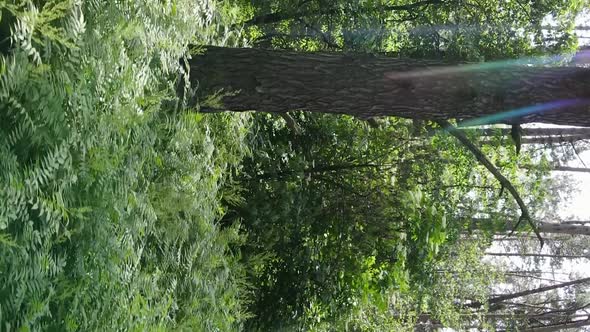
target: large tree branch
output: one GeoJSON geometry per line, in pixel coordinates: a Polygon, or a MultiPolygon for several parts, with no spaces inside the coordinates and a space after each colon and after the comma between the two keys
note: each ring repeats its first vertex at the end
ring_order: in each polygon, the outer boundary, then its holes
{"type": "Polygon", "coordinates": [[[509,180],[500,173],[499,171],[487,158],[467,137],[464,132],[458,129],[446,120],[436,120],[436,123],[460,141],[476,158],[489,172],[493,174],[503,187],[507,189],[516,201],[521,211],[521,215],[513,230],[514,231],[522,221],[527,221],[531,226],[536,235],[539,240],[542,248],[544,242],[536,225],[533,223],[527,208],[524,202],[517,191],[509,180]]]}

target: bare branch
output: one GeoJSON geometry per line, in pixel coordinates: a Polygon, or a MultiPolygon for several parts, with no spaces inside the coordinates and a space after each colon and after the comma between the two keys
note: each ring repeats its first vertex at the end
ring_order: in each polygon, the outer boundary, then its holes
{"type": "Polygon", "coordinates": [[[583,160],[580,156],[579,152],[577,150],[573,141],[570,141],[570,143],[572,147],[572,148],[576,155],[579,160],[585,168],[587,167],[583,160]]]}

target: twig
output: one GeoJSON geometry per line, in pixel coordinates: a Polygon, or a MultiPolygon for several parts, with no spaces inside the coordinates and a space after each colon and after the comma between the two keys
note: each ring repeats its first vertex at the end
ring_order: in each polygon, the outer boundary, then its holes
{"type": "Polygon", "coordinates": [[[500,173],[498,169],[494,166],[480,150],[480,149],[473,144],[462,131],[458,129],[446,120],[436,120],[437,124],[456,138],[464,145],[489,172],[493,174],[496,179],[507,189],[516,201],[521,211],[521,215],[518,222],[512,230],[510,234],[512,234],[523,220],[528,222],[531,226],[539,241],[542,249],[544,242],[537,227],[533,222],[526,206],[519,194],[510,181],[500,173]]]}
{"type": "Polygon", "coordinates": [[[577,150],[573,141],[570,141],[570,143],[576,155],[584,167],[587,168],[587,167],[577,150]]]}

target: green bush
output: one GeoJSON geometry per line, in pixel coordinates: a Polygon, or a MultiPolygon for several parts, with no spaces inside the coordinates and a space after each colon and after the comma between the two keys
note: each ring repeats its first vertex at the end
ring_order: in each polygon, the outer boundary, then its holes
{"type": "Polygon", "coordinates": [[[226,171],[237,166],[248,148],[242,143],[249,121],[246,115],[219,115],[204,117],[199,114],[175,111],[175,82],[179,71],[179,61],[190,44],[228,44],[237,36],[221,32],[231,13],[209,1],[49,1],[37,7],[28,1],[0,5],[4,20],[13,19],[12,50],[1,60],[0,106],[0,330],[162,330],[177,329],[226,331],[238,328],[245,316],[242,269],[230,247],[243,241],[236,225],[221,230],[214,223],[223,212],[219,202],[226,171]]]}

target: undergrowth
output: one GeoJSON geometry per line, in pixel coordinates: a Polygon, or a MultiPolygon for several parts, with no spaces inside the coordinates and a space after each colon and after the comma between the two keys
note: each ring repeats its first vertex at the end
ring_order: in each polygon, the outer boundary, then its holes
{"type": "Polygon", "coordinates": [[[0,2],[3,20],[12,20],[12,50],[2,56],[0,86],[0,319],[2,331],[57,330],[192,330],[223,331],[239,329],[246,316],[243,268],[238,263],[239,255],[230,248],[244,240],[237,225],[221,229],[214,223],[223,212],[219,200],[228,169],[237,168],[247,149],[243,139],[249,124],[248,116],[241,114],[220,114],[204,117],[200,114],[175,110],[175,83],[180,71],[178,60],[186,54],[189,44],[235,45],[238,39],[226,29],[235,13],[210,1],[169,0],[115,1],[24,1],[0,2]]]}

